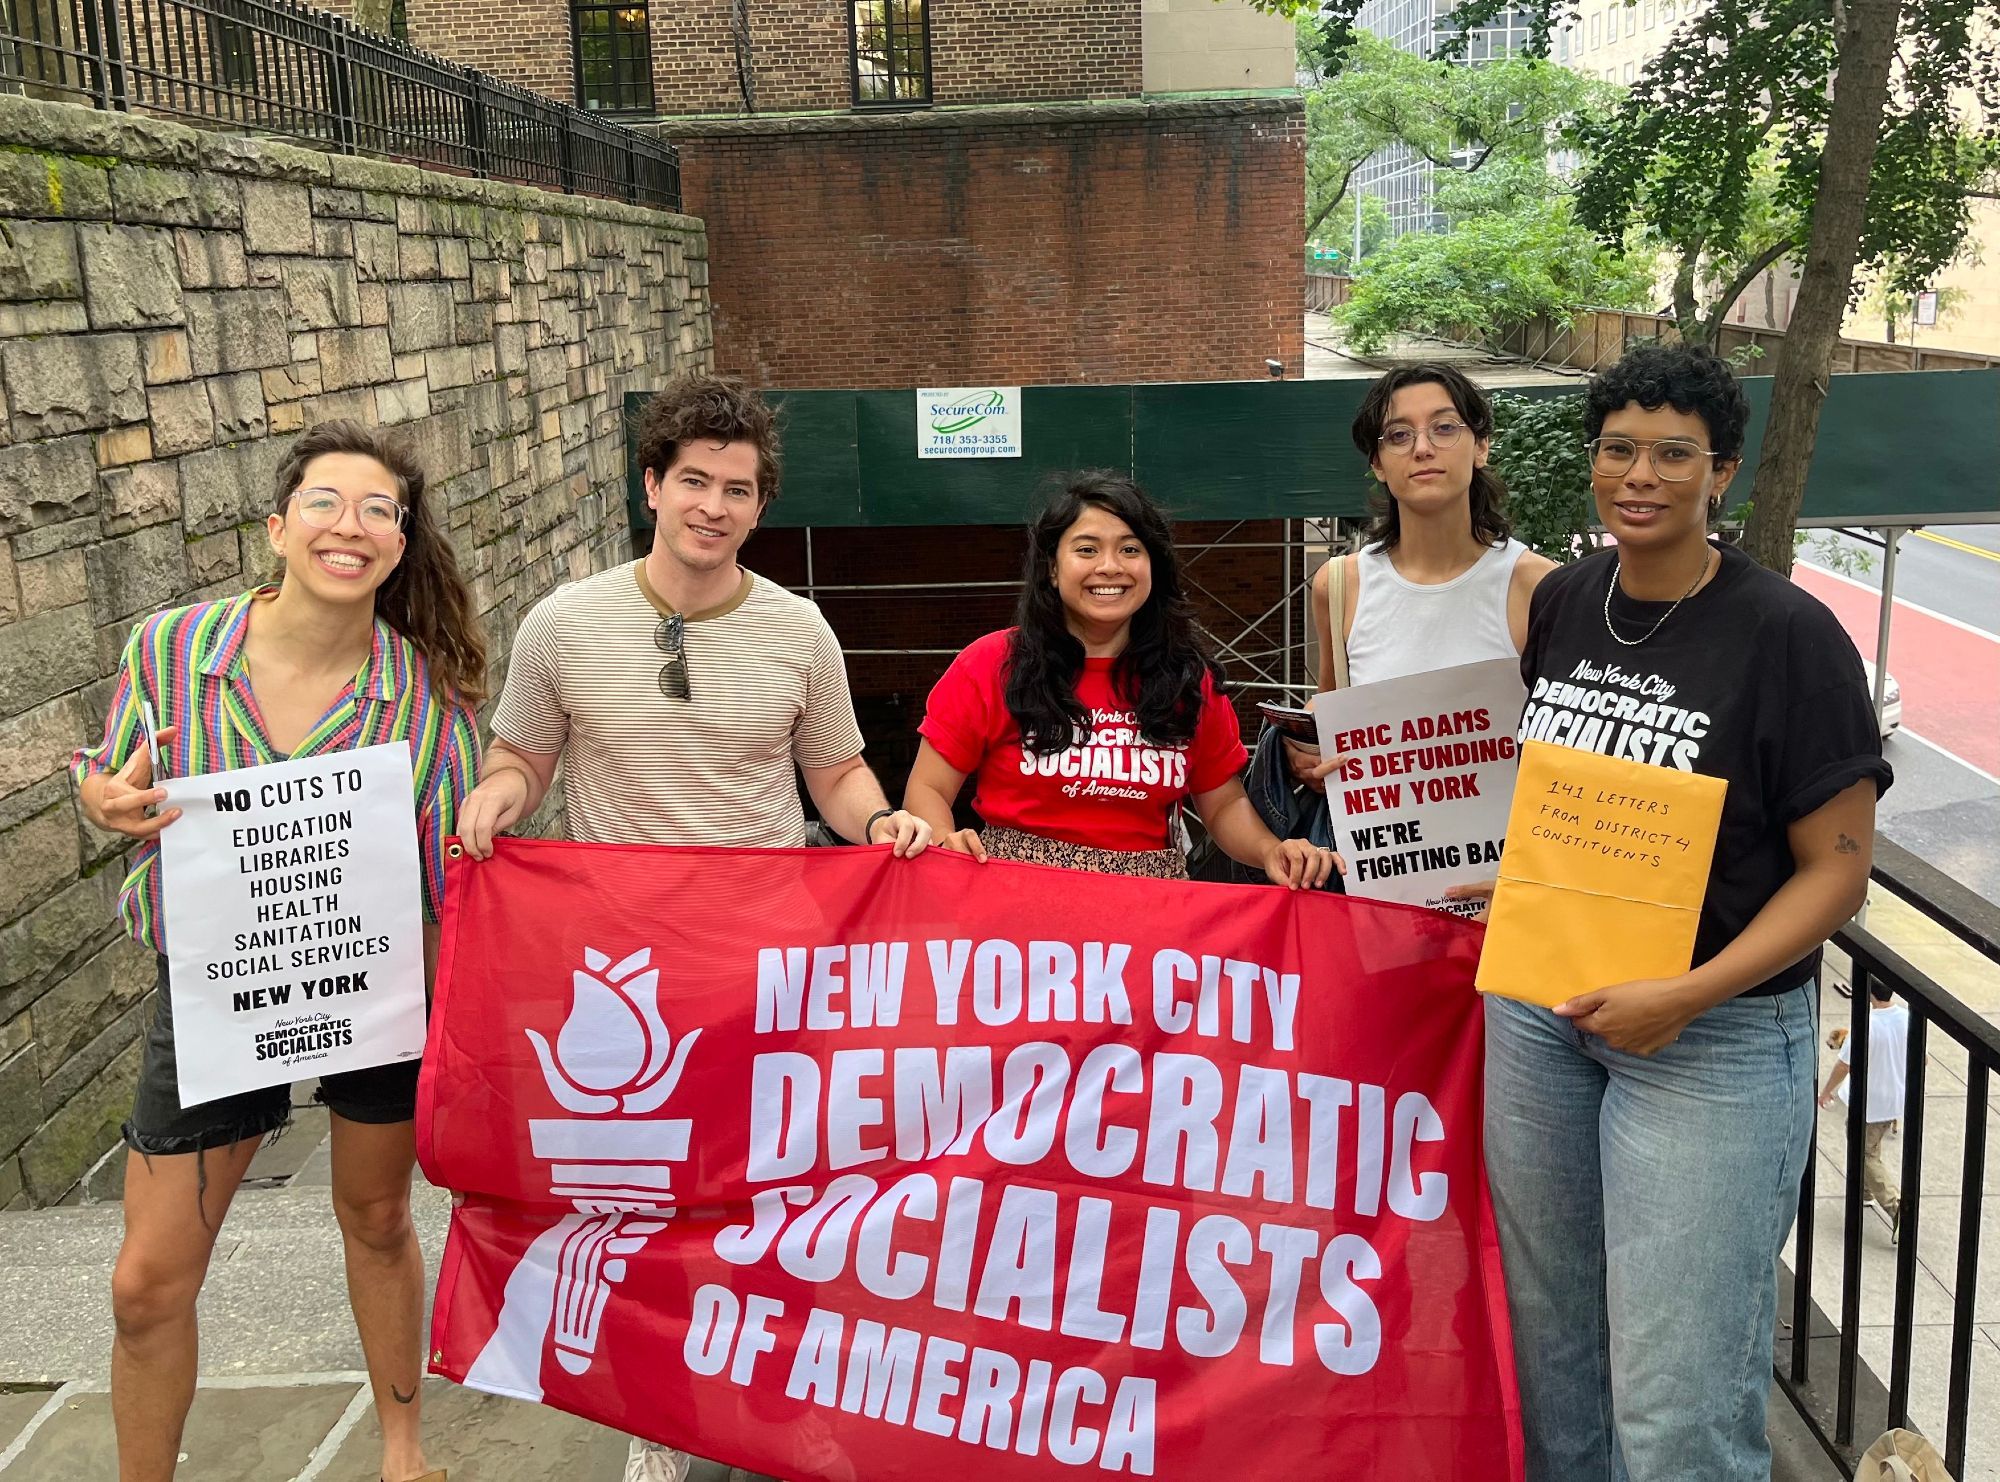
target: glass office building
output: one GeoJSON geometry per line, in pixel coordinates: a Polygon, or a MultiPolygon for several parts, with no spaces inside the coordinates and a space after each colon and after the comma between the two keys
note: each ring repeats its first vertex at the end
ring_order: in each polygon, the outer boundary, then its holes
{"type": "MultiPolygon", "coordinates": [[[[1371,156],[1358,171],[1351,186],[1363,196],[1380,201],[1387,210],[1392,236],[1409,231],[1442,229],[1446,223],[1433,205],[1435,164],[1400,142],[1371,156]]],[[[1403,50],[1431,57],[1451,32],[1447,19],[1458,0],[1366,0],[1357,17],[1358,28],[1380,36],[1403,50]]],[[[1524,49],[1529,35],[1528,15],[1520,10],[1507,10],[1469,36],[1463,61],[1471,66],[1524,49]]]]}

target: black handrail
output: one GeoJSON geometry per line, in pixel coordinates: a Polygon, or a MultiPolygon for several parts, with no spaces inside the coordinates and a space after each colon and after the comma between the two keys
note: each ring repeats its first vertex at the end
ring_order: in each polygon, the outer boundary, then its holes
{"type": "Polygon", "coordinates": [[[340,16],[290,0],[0,0],[0,86],[11,91],[287,139],[338,153],[375,155],[443,171],[600,196],[676,212],[682,207],[679,157],[674,145],[358,27],[340,16]]]}
{"type": "MultiPolygon", "coordinates": [[[[1791,1350],[1777,1380],[1831,1457],[1848,1476],[1877,1428],[1909,1426],[1927,1087],[1926,1069],[1934,1030],[1964,1050],[1968,1068],[1951,1336],[1944,1401],[1943,1453],[1952,1474],[1963,1475],[1970,1416],[1970,1369],[1977,1323],[1978,1269],[1990,1078],[2000,1071],[2000,1031],[1864,927],[1850,922],[1832,938],[1851,958],[1850,1054],[1837,1369],[1830,1417],[1822,1395],[1809,1383],[1816,1308],[1812,1298],[1815,1181],[1810,1161],[1802,1185],[1793,1263],[1791,1350]],[[1870,984],[1883,983],[1910,1007],[1902,1129],[1900,1225],[1896,1251],[1890,1364],[1886,1396],[1864,1370],[1859,1353],[1862,1253],[1863,1163],[1868,1095],[1870,984]],[[1868,1427],[1858,1429],[1866,1389],[1868,1427]]],[[[1995,907],[1900,848],[1877,838],[1875,881],[1994,962],[2000,963],[1995,907]]]]}

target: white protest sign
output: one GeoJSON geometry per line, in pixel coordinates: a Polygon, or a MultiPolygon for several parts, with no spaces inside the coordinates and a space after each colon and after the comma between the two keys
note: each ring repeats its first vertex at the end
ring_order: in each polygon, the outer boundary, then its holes
{"type": "Polygon", "coordinates": [[[1446,901],[1442,893],[1449,886],[1490,881],[1496,877],[1518,762],[1516,733],[1526,697],[1517,659],[1496,659],[1317,695],[1311,702],[1323,755],[1343,754],[1350,759],[1325,785],[1337,848],[1347,860],[1346,889],[1354,895],[1474,915],[1478,903],[1446,901]]]}
{"type": "Polygon", "coordinates": [[[916,391],[918,452],[919,459],[968,458],[1018,458],[1022,456],[1021,393],[1019,386],[989,387],[921,388],[916,391]]]}
{"type": "Polygon", "coordinates": [[[405,743],[392,743],[240,770],[164,781],[168,803],[184,814],[159,836],[176,1054],[183,1107],[270,1085],[415,1058],[423,1051],[426,1011],[420,882],[410,751],[405,743]]]}

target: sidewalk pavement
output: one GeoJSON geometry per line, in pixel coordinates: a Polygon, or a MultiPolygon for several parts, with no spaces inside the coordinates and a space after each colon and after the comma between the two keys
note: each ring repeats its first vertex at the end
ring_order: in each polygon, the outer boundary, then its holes
{"type": "MultiPolygon", "coordinates": [[[[179,1482],[374,1482],[377,1436],[345,1293],[339,1236],[327,1203],[329,1167],[322,1112],[302,1110],[291,1133],[260,1153],[222,1231],[201,1304],[203,1378],[188,1428],[179,1482]]],[[[123,1224],[115,1201],[0,1216],[0,1482],[101,1482],[115,1475],[106,1378],[111,1332],[108,1283],[123,1224]]],[[[425,1392],[427,1448],[435,1464],[449,1466],[453,1482],[617,1482],[622,1473],[625,1438],[562,1413],[429,1380],[425,1392]]],[[[1939,1436],[1954,1272],[1965,1087],[1963,1052],[1933,1040],[1913,1383],[1917,1422],[1939,1436]]],[[[1872,906],[1868,926],[1977,1010],[2000,1018],[2000,972],[1894,901],[1872,906]]],[[[2000,1156],[1987,1169],[1973,1416],[2000,1413],[2000,1156]]],[[[1830,1109],[1822,1119],[1814,1287],[1822,1307],[1839,1301],[1842,1125],[1830,1109]]],[[[1886,1373],[1893,1259],[1885,1222],[1871,1211],[1864,1226],[1862,1355],[1878,1374],[1886,1373]]],[[[1781,1394],[1773,1391],[1771,1417],[1779,1482],[1814,1482],[1834,1475],[1781,1394]]],[[[433,1278],[450,1206],[445,1193],[419,1183],[414,1209],[433,1278]]],[[[2000,1429],[1976,1422],[1964,1482],[2000,1482],[2000,1429]]],[[[1824,1007],[1827,1025],[1844,1022],[1847,1005],[1830,976],[1824,1007]]],[[[98,1196],[115,1198],[117,1158],[98,1196]]],[[[723,1469],[711,1468],[696,1482],[723,1482],[723,1469]]],[[[1991,1142],[2000,1148],[2000,1111],[1991,1142]]]]}

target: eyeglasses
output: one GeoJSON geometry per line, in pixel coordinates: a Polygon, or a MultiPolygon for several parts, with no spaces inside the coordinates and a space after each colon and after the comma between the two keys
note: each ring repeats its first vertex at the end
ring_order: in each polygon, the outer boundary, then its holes
{"type": "Polygon", "coordinates": [[[290,497],[302,521],[316,529],[331,529],[338,525],[347,506],[356,506],[362,531],[371,537],[386,538],[400,530],[407,513],[405,507],[392,497],[385,495],[368,495],[359,500],[351,500],[331,490],[295,491],[290,497]]]}
{"type": "Polygon", "coordinates": [[[662,695],[671,700],[687,701],[691,699],[689,674],[684,647],[685,619],[682,614],[672,613],[662,617],[655,633],[655,645],[668,657],[659,674],[658,684],[662,695]]]}
{"type": "Polygon", "coordinates": [[[1646,442],[1620,437],[1600,437],[1588,443],[1593,473],[1609,478],[1622,476],[1631,470],[1642,451],[1648,453],[1653,470],[1662,481],[1676,483],[1691,480],[1699,475],[1703,460],[1714,455],[1690,439],[1670,438],[1646,442]]]}
{"type": "MultiPolygon", "coordinates": [[[[1455,446],[1469,429],[1464,423],[1448,420],[1440,420],[1429,425],[1425,432],[1433,449],[1444,450],[1455,446]]],[[[1409,453],[1414,449],[1419,433],[1418,429],[1404,426],[1391,429],[1378,439],[1378,444],[1398,453],[1409,453]]]]}

